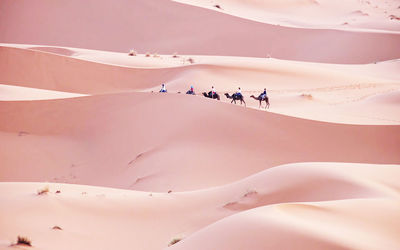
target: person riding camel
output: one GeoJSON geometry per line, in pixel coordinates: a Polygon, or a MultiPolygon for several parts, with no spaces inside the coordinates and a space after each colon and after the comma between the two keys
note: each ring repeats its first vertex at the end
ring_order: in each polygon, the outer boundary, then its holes
{"type": "Polygon", "coordinates": [[[242,97],[241,88],[239,87],[237,92],[235,94],[238,98],[242,97]]]}
{"type": "Polygon", "coordinates": [[[161,90],[158,92],[164,93],[168,92],[167,91],[164,83],[163,82],[161,90]]]}
{"type": "Polygon", "coordinates": [[[214,87],[214,86],[212,86],[211,93],[211,98],[214,98],[215,93],[216,95],[216,91],[214,87]]]}
{"type": "Polygon", "coordinates": [[[264,90],[260,95],[261,99],[265,99],[267,95],[266,88],[264,88],[264,90]]]}
{"type": "Polygon", "coordinates": [[[190,90],[185,93],[187,94],[195,95],[193,84],[190,88],[190,90]]]}

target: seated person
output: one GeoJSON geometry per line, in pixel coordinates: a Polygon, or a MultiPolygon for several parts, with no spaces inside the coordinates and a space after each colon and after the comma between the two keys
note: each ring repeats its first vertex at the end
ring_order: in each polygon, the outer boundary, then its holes
{"type": "Polygon", "coordinates": [[[266,88],[264,88],[264,91],[260,94],[260,98],[263,99],[265,99],[267,95],[266,90],[266,88]]]}
{"type": "Polygon", "coordinates": [[[243,97],[241,92],[241,88],[239,87],[237,92],[234,94],[238,97],[236,98],[242,98],[243,97]]]}
{"type": "Polygon", "coordinates": [[[167,91],[165,85],[166,84],[162,84],[162,87],[160,91],[158,92],[166,93],[167,91]]]}
{"type": "Polygon", "coordinates": [[[189,90],[185,93],[188,94],[195,95],[194,88],[195,87],[191,86],[190,90],[189,90]]]}
{"type": "Polygon", "coordinates": [[[209,95],[212,99],[216,93],[216,91],[213,85],[212,88],[210,92],[209,91],[209,95]]]}

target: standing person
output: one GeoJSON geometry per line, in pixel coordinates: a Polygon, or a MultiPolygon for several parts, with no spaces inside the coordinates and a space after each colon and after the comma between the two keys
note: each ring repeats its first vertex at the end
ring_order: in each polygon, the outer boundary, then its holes
{"type": "Polygon", "coordinates": [[[216,91],[214,87],[214,86],[212,86],[211,93],[211,98],[214,98],[215,93],[216,95],[216,91]]]}
{"type": "Polygon", "coordinates": [[[161,90],[158,92],[166,93],[167,92],[165,84],[163,82],[161,90]]]}

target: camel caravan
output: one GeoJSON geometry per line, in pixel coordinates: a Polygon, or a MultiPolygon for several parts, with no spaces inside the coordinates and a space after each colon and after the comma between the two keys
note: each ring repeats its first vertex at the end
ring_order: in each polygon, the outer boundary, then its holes
{"type": "MultiPolygon", "coordinates": [[[[259,108],[263,107],[263,102],[265,102],[265,109],[269,108],[270,104],[269,99],[266,92],[266,88],[264,88],[264,91],[256,97],[256,96],[252,95],[249,97],[259,101],[259,108]]],[[[241,92],[241,88],[239,87],[237,92],[231,95],[229,93],[225,93],[226,98],[231,99],[233,100],[230,102],[236,104],[236,101],[240,101],[240,105],[244,104],[245,108],[246,107],[246,103],[244,99],[244,97],[241,92]]],[[[220,96],[216,91],[214,87],[215,86],[212,86],[211,91],[202,93],[203,96],[208,98],[220,100],[220,96]]],[[[189,90],[185,93],[191,95],[196,95],[194,91],[194,87],[192,85],[189,90]]],[[[159,92],[163,93],[167,93],[166,87],[165,84],[162,84],[162,88],[159,92]]]]}

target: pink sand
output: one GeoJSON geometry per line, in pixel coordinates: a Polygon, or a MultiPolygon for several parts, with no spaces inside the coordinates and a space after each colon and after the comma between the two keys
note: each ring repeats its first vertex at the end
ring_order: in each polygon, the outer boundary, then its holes
{"type": "Polygon", "coordinates": [[[218,1],[184,0],[179,3],[171,1],[94,1],[2,0],[0,4],[0,156],[0,249],[32,249],[13,245],[19,235],[31,238],[33,249],[205,249],[235,250],[246,249],[400,249],[400,108],[400,45],[399,21],[388,17],[400,15],[395,1],[377,1],[277,0],[255,1],[222,0],[218,1]],[[242,88],[246,106],[234,105],[223,94],[236,92],[238,86],[242,88]],[[271,105],[267,111],[249,96],[259,94],[266,87],[271,105]],[[213,84],[222,97],[220,101],[204,98],[201,93],[209,90],[213,84]],[[160,83],[166,83],[169,94],[159,94],[160,83]],[[196,96],[184,95],[191,85],[195,85],[196,96]],[[128,56],[129,49],[137,49],[138,56],[128,56]],[[50,191],[38,196],[47,187],[50,191]],[[178,243],[168,246],[176,238],[178,243]],[[156,55],[146,56],[147,51],[156,55]]]}

